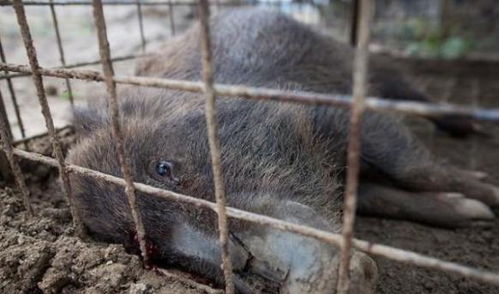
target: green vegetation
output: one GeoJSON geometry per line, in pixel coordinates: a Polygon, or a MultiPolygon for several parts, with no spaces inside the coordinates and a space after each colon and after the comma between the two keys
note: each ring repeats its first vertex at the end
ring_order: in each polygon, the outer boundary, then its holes
{"type": "Polygon", "coordinates": [[[462,33],[457,26],[451,26],[445,30],[438,25],[435,24],[422,19],[412,19],[401,26],[401,29],[398,35],[400,39],[408,41],[408,44],[405,49],[408,54],[413,55],[429,57],[435,57],[449,59],[459,58],[464,56],[471,51],[473,42],[462,33]]]}

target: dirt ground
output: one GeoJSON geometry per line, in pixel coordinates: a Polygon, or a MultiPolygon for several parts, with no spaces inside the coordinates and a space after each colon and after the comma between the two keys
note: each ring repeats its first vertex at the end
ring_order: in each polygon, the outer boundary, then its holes
{"type": "MultiPolygon", "coordinates": [[[[1,182],[0,189],[0,293],[204,293],[212,290],[185,280],[186,275],[179,273],[180,278],[168,277],[156,270],[144,270],[137,256],[127,254],[121,246],[81,241],[73,235],[69,212],[59,187],[54,170],[40,165],[23,162],[37,217],[26,221],[19,194],[16,189],[1,182]]],[[[356,237],[437,257],[446,260],[499,272],[499,220],[486,224],[478,224],[468,228],[448,230],[402,221],[359,217],[356,226],[356,237]]],[[[438,100],[489,107],[499,107],[498,63],[408,62],[399,62],[418,86],[438,100]],[[477,99],[471,99],[476,92],[477,99]]],[[[452,139],[435,131],[431,125],[420,120],[410,119],[413,128],[435,153],[457,165],[488,172],[490,182],[499,185],[499,125],[484,124],[485,131],[496,136],[489,138],[452,139]]],[[[461,277],[377,258],[380,271],[380,279],[377,293],[442,293],[499,293],[499,288],[461,277]]],[[[79,8],[72,14],[66,14],[62,26],[69,63],[95,59],[97,55],[94,32],[88,22],[91,12],[86,8],[79,8]]],[[[133,9],[116,8],[108,12],[111,44],[117,56],[135,52],[140,46],[136,37],[131,42],[128,34],[124,37],[122,24],[126,24],[125,30],[138,37],[133,9]]],[[[40,132],[44,126],[29,78],[16,79],[14,85],[21,101],[23,116],[28,123],[30,135],[40,132]]],[[[58,65],[58,60],[51,33],[46,30],[50,25],[44,15],[29,20],[38,33],[35,42],[42,53],[41,65],[58,65]]],[[[3,40],[10,63],[24,63],[22,45],[14,36],[17,32],[9,11],[0,10],[2,28],[10,28],[3,40]]],[[[151,44],[168,36],[168,10],[145,11],[148,21],[146,28],[158,27],[147,31],[146,35],[151,44]]],[[[64,94],[64,81],[46,78],[46,84],[59,90],[49,100],[59,127],[68,122],[68,104],[64,94]]],[[[78,81],[72,83],[78,99],[96,94],[96,84],[78,81]]],[[[32,149],[48,155],[51,151],[48,141],[44,138],[30,143],[32,149]]],[[[118,63],[117,73],[130,75],[134,63],[118,63]]],[[[69,130],[63,132],[65,145],[69,146],[74,139],[69,130]]],[[[179,11],[178,31],[182,29],[181,18],[189,12],[179,11]]],[[[12,108],[8,104],[11,121],[15,124],[12,108]]],[[[30,8],[29,13],[36,17],[36,8],[30,8]]],[[[8,93],[3,82],[2,93],[8,93]]]]}
{"type": "MultiPolygon", "coordinates": [[[[188,275],[178,272],[165,272],[160,269],[145,270],[138,256],[127,254],[122,246],[96,243],[89,240],[85,242],[74,236],[70,213],[65,201],[57,179],[57,170],[26,161],[21,161],[23,168],[37,215],[32,219],[27,219],[18,191],[2,183],[0,191],[0,293],[128,293],[132,294],[151,293],[206,293],[205,289],[212,289],[187,280],[188,275]]],[[[46,155],[51,155],[50,142],[45,138],[30,142],[30,149],[46,155]]],[[[59,132],[66,148],[75,140],[71,129],[59,132]]]]}

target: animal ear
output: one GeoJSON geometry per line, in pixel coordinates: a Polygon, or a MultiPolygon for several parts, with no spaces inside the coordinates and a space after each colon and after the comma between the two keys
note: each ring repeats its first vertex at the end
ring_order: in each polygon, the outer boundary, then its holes
{"type": "Polygon", "coordinates": [[[73,113],[73,118],[72,122],[77,134],[85,136],[101,128],[107,124],[107,118],[105,110],[101,110],[95,107],[89,107],[75,106],[73,113]]]}

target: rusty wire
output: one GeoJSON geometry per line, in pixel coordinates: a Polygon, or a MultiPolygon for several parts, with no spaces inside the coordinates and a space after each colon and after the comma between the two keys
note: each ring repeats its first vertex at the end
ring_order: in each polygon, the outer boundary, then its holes
{"type": "MultiPolygon", "coordinates": [[[[142,5],[154,6],[159,5],[166,5],[170,3],[170,2],[174,5],[185,5],[192,6],[197,4],[193,1],[188,2],[182,1],[172,1],[166,0],[168,1],[141,1],[142,5]]],[[[57,6],[88,6],[92,5],[92,1],[72,1],[56,0],[52,3],[57,6]]],[[[124,5],[122,6],[136,5],[136,2],[127,0],[111,0],[103,2],[106,5],[124,5]]],[[[46,1],[23,1],[24,6],[43,6],[50,5],[50,2],[46,1]]],[[[13,5],[13,1],[7,0],[0,0],[0,6],[9,6],[13,5]]]]}
{"type": "Polygon", "coordinates": [[[353,70],[353,97],[352,102],[348,146],[346,180],[346,186],[344,196],[344,205],[342,231],[342,235],[343,239],[341,249],[340,261],[337,290],[339,294],[347,294],[350,282],[349,273],[355,217],[360,169],[361,135],[362,116],[365,108],[364,101],[367,94],[367,85],[368,57],[369,55],[368,48],[370,36],[370,25],[373,14],[372,0],[361,0],[357,5],[359,17],[358,30],[358,41],[356,45],[353,70]]]}
{"type": "Polygon", "coordinates": [[[228,241],[229,236],[228,229],[228,222],[226,212],[226,198],[221,160],[220,141],[218,134],[218,126],[216,104],[216,95],[213,86],[214,82],[212,53],[211,48],[211,40],[209,22],[210,14],[208,0],[199,0],[198,10],[201,29],[202,73],[203,79],[203,91],[206,98],[205,109],[209,145],[212,167],[216,201],[218,218],[218,224],[220,243],[222,255],[222,267],[225,279],[225,289],[227,294],[234,294],[234,285],[232,268],[232,264],[230,259],[228,241]]]}
{"type": "MultiPolygon", "coordinates": [[[[353,247],[366,253],[422,267],[456,274],[488,283],[499,286],[499,273],[496,273],[451,262],[444,261],[418,253],[357,239],[353,239],[353,247]]],[[[266,216],[226,206],[227,216],[261,225],[267,225],[279,230],[292,232],[326,242],[337,247],[341,247],[342,237],[340,234],[324,231],[307,226],[297,224],[266,216]]],[[[188,203],[199,208],[211,209],[213,211],[217,212],[217,207],[216,203],[186,195],[135,182],[134,184],[137,190],[151,196],[172,201],[179,201],[184,203],[188,203]]],[[[71,164],[66,165],[67,170],[80,175],[100,180],[123,187],[128,186],[123,178],[117,177],[94,170],[71,164]]],[[[56,167],[58,166],[58,162],[54,159],[50,157],[35,153],[24,151],[14,147],[14,154],[25,159],[56,167]]]]}
{"type": "MultiPolygon", "coordinates": [[[[425,142],[429,149],[433,150],[435,145],[435,125],[429,122],[423,126],[425,142]]],[[[430,79],[428,78],[422,78],[417,82],[417,86],[419,91],[425,95],[428,90],[430,85],[430,79]]]]}
{"type": "Polygon", "coordinates": [[[7,113],[3,97],[0,92],[0,114],[1,118],[4,122],[5,125],[7,129],[7,133],[12,140],[13,138],[12,129],[11,129],[7,113]]]}
{"type": "MultiPolygon", "coordinates": [[[[13,146],[17,146],[21,144],[25,144],[31,141],[41,138],[46,137],[49,135],[47,131],[42,133],[41,133],[31,136],[21,139],[13,141],[12,144],[13,146]]],[[[65,130],[74,128],[70,125],[66,125],[64,126],[55,128],[55,132],[58,133],[65,130]]]]}
{"type": "MultiPolygon", "coordinates": [[[[173,5],[178,6],[196,6],[197,4],[196,0],[186,1],[178,1],[173,0],[159,1],[140,1],[143,6],[173,5]]],[[[92,1],[74,1],[54,0],[53,4],[57,6],[88,6],[92,5],[92,1]]],[[[103,2],[106,5],[121,5],[125,6],[132,5],[136,5],[136,2],[127,0],[111,0],[103,2]]],[[[218,5],[227,6],[249,6],[254,4],[237,1],[227,1],[218,3],[218,5]]],[[[50,2],[46,1],[23,1],[25,6],[43,6],[50,5],[50,2]]],[[[279,5],[282,3],[290,3],[286,0],[269,0],[265,1],[259,1],[259,3],[271,5],[279,5]]],[[[13,1],[5,0],[0,0],[0,6],[9,6],[13,5],[13,1]]]]}
{"type": "Polygon", "coordinates": [[[38,98],[49,134],[55,156],[57,158],[60,177],[63,184],[63,190],[69,204],[75,227],[78,235],[83,235],[84,233],[82,222],[77,211],[72,203],[72,193],[71,186],[67,172],[65,168],[65,162],[64,157],[60,143],[56,133],[52,117],[44,89],[42,77],[39,66],[36,52],[27,21],[23,4],[21,0],[14,0],[13,5],[21,32],[26,51],[29,61],[33,79],[36,89],[38,98]]]}
{"type": "MultiPolygon", "coordinates": [[[[59,69],[64,68],[68,69],[88,66],[100,64],[101,60],[99,59],[97,60],[80,62],[63,66],[55,67],[52,69],[59,69]]],[[[118,57],[112,58],[111,61],[114,62],[124,61],[134,59],[145,57],[151,55],[149,54],[129,54],[131,55],[126,55],[118,57]]],[[[6,79],[10,79],[14,78],[31,76],[31,72],[27,72],[23,73],[9,74],[4,75],[0,75],[0,80],[6,79]]],[[[1,61],[4,62],[6,61],[1,61]]]]}
{"type": "Polygon", "coordinates": [[[174,8],[173,4],[169,3],[168,5],[169,9],[169,18],[171,34],[173,36],[175,36],[175,30],[174,13],[174,8]]]}
{"type": "MultiPolygon", "coordinates": [[[[25,180],[18,162],[14,156],[12,144],[12,138],[9,133],[8,122],[7,118],[0,118],[0,135],[2,143],[2,148],[5,153],[11,169],[13,175],[17,185],[22,195],[23,199],[24,206],[26,210],[28,218],[34,217],[34,212],[31,204],[30,195],[29,189],[27,188],[25,180]]],[[[2,96],[0,92],[0,99],[2,99],[2,96]]]]}
{"type": "MultiPolygon", "coordinates": [[[[57,15],[55,10],[55,6],[53,4],[53,0],[50,0],[51,5],[50,6],[51,13],[54,29],[56,36],[57,45],[62,66],[62,67],[66,67],[66,64],[64,51],[62,43],[62,39],[60,33],[60,32],[57,15]]],[[[65,77],[65,82],[69,100],[72,107],[74,106],[74,99],[71,84],[69,79],[65,77]]]]}
{"type": "Polygon", "coordinates": [[[118,159],[124,179],[126,183],[125,190],[128,200],[137,235],[139,246],[143,260],[146,265],[150,262],[146,248],[145,235],[145,229],[139,209],[132,177],[131,166],[129,159],[125,151],[125,145],[124,138],[119,120],[119,109],[116,90],[116,85],[113,79],[114,72],[111,60],[103,9],[101,0],[93,0],[93,11],[99,46],[99,53],[101,57],[103,70],[108,96],[108,112],[111,119],[112,132],[116,145],[118,155],[118,159]]]}
{"type": "MultiPolygon", "coordinates": [[[[472,82],[470,92],[471,106],[474,108],[478,108],[480,103],[480,93],[481,95],[480,80],[478,79],[473,79],[472,82]]],[[[475,170],[477,167],[477,161],[476,156],[478,148],[478,144],[476,136],[475,136],[471,138],[471,148],[469,149],[470,153],[468,166],[471,170],[475,170]]]]}
{"type": "MultiPolygon", "coordinates": [[[[486,121],[499,122],[499,109],[473,108],[449,104],[437,104],[420,102],[398,101],[373,97],[365,98],[365,108],[376,111],[404,113],[428,118],[449,116],[486,121]]],[[[324,105],[348,108],[353,103],[350,95],[321,94],[312,92],[279,90],[275,89],[250,87],[239,85],[213,84],[216,96],[238,97],[247,99],[264,100],[295,103],[309,105],[324,105]]],[[[116,83],[150,87],[154,87],[193,92],[203,92],[203,83],[183,80],[133,76],[114,76],[113,79],[116,83]]],[[[85,70],[51,69],[40,68],[40,73],[46,76],[96,81],[104,81],[104,76],[96,71],[85,70]]],[[[30,73],[29,67],[25,65],[10,64],[0,63],[0,69],[10,71],[26,73],[30,73]]]]}
{"type": "Polygon", "coordinates": [[[352,9],[351,7],[350,21],[350,25],[349,40],[350,44],[353,48],[357,46],[358,34],[359,14],[359,9],[360,1],[362,0],[353,0],[351,1],[352,9]]]}
{"type": "MultiPolygon", "coordinates": [[[[20,130],[21,136],[22,138],[26,138],[26,135],[23,121],[20,112],[19,106],[15,92],[12,82],[10,78],[6,78],[8,89],[10,93],[11,99],[14,109],[18,125],[20,130]]],[[[2,43],[0,37],[0,56],[1,62],[6,63],[6,59],[2,43]]],[[[8,71],[5,71],[6,76],[8,73],[8,71]]],[[[28,149],[27,145],[25,145],[25,148],[28,149]]]]}
{"type": "MultiPolygon", "coordinates": [[[[144,33],[143,16],[142,12],[141,1],[140,0],[136,0],[135,2],[137,6],[137,10],[139,27],[141,41],[141,45],[142,53],[145,53],[146,47],[146,41],[144,33]]],[[[52,1],[54,0],[50,0],[52,1]]]]}
{"type": "MultiPolygon", "coordinates": [[[[215,85],[206,78],[204,83],[164,79],[139,77],[119,77],[113,76],[108,47],[100,46],[104,70],[104,75],[91,71],[77,71],[65,69],[42,69],[38,65],[27,25],[21,0],[14,0],[14,4],[27,49],[31,67],[7,64],[2,60],[0,69],[25,73],[32,73],[43,110],[48,109],[43,91],[41,75],[99,81],[106,81],[109,92],[114,92],[115,112],[117,119],[117,111],[115,83],[120,83],[183,90],[194,92],[205,92],[208,97],[223,96],[238,96],[244,98],[321,105],[326,105],[356,108],[355,103],[346,95],[329,95],[306,92],[296,92],[228,85],[215,85]]],[[[65,163],[62,157],[62,164],[57,151],[57,138],[54,134],[54,127],[50,128],[51,113],[43,111],[56,155],[57,160],[49,157],[12,148],[11,142],[4,142],[4,150],[11,149],[11,154],[27,159],[43,163],[60,168],[61,176],[67,171],[81,174],[125,187],[128,193],[130,188],[161,198],[190,203],[197,206],[211,209],[220,214],[219,204],[134,182],[124,174],[124,179],[101,173],[96,171],[65,163]]],[[[364,252],[415,265],[457,274],[493,284],[499,285],[499,274],[444,261],[413,252],[351,238],[351,246],[364,252]]],[[[412,102],[399,102],[382,100],[378,98],[366,98],[364,108],[382,111],[397,111],[430,117],[446,115],[455,115],[461,117],[494,121],[499,121],[499,109],[492,110],[445,105],[440,105],[412,102]]],[[[344,245],[344,236],[300,225],[290,223],[269,217],[227,207],[225,211],[227,216],[264,225],[268,225],[278,229],[293,232],[318,239],[340,247],[344,245]]],[[[100,15],[95,14],[96,22],[100,21],[104,22],[101,0],[94,0],[94,13],[100,5],[100,15]]],[[[107,44],[105,29],[97,31],[104,34],[104,43],[107,44]]],[[[10,5],[6,1],[0,1],[0,5],[10,5]]],[[[215,130],[216,135],[216,128],[208,127],[208,131],[215,130]]],[[[115,4],[126,4],[116,1],[115,4]]],[[[31,5],[39,5],[33,1],[31,5]]],[[[79,2],[73,5],[83,5],[79,2]]],[[[212,119],[217,117],[212,113],[212,119]]],[[[103,36],[99,35],[99,41],[103,36]]],[[[132,215],[134,210],[132,205],[132,215]]]]}

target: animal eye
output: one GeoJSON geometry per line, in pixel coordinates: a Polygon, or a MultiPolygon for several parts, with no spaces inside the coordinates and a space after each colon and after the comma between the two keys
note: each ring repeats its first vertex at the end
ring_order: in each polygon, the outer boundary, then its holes
{"type": "Polygon", "coordinates": [[[158,176],[165,177],[171,178],[172,176],[172,171],[173,165],[171,162],[167,161],[159,161],[156,165],[155,170],[158,176]]]}
{"type": "Polygon", "coordinates": [[[172,161],[162,160],[154,160],[150,162],[147,172],[153,179],[164,184],[172,184],[180,185],[180,180],[175,173],[179,170],[175,171],[174,172],[174,168],[178,169],[177,163],[172,161]]]}

